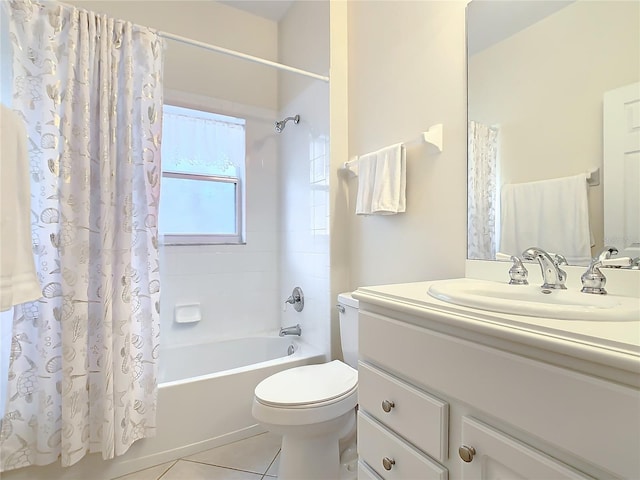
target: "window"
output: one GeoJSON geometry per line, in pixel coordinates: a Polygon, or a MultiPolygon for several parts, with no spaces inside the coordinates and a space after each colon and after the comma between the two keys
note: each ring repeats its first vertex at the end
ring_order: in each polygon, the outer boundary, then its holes
{"type": "Polygon", "coordinates": [[[241,119],[177,106],[165,105],[163,113],[162,164],[162,183],[160,205],[159,229],[165,244],[209,244],[242,243],[242,214],[243,182],[245,162],[245,120],[241,119]]]}

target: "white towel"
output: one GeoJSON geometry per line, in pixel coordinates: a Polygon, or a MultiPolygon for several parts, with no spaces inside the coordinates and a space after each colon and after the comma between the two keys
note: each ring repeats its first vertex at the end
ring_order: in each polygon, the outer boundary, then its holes
{"type": "Polygon", "coordinates": [[[591,257],[591,237],[588,207],[586,174],[574,176],[519,184],[503,185],[501,195],[501,234],[499,251],[504,254],[520,256],[524,250],[530,247],[536,247],[565,256],[570,264],[588,264],[591,257]]]}
{"type": "Polygon", "coordinates": [[[29,165],[26,130],[22,121],[18,115],[3,105],[0,105],[0,283],[0,311],[4,311],[15,305],[41,298],[41,289],[36,274],[32,248],[30,216],[30,194],[29,165]]]}
{"type": "Polygon", "coordinates": [[[405,212],[406,206],[406,156],[404,144],[400,143],[377,151],[377,158],[371,210],[373,214],[378,214],[387,215],[405,212]]]}
{"type": "Polygon", "coordinates": [[[406,208],[406,156],[404,144],[399,143],[359,157],[351,168],[358,176],[358,189],[356,205],[356,215],[388,215],[405,212],[406,208]]]}
{"type": "Polygon", "coordinates": [[[372,198],[376,172],[377,160],[377,152],[359,156],[355,164],[358,177],[358,187],[356,203],[356,214],[361,215],[370,215],[372,212],[372,198]]]}

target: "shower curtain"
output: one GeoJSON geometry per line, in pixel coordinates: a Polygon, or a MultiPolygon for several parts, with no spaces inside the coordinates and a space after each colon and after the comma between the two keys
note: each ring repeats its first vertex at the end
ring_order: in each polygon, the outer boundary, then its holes
{"type": "Polygon", "coordinates": [[[497,166],[497,143],[498,131],[496,127],[489,126],[473,121],[469,121],[468,128],[468,259],[495,259],[496,251],[496,240],[497,166]]]}
{"type": "Polygon", "coordinates": [[[8,9],[14,53],[14,107],[27,123],[31,178],[32,242],[43,298],[15,308],[9,371],[8,397],[0,432],[0,471],[54,462],[60,455],[63,466],[73,465],[88,452],[100,452],[105,460],[124,453],[135,440],[154,435],[157,389],[156,379],[159,325],[159,288],[157,220],[160,179],[160,149],[163,45],[157,34],[147,28],[55,2],[40,3],[28,0],[2,2],[8,9]]]}

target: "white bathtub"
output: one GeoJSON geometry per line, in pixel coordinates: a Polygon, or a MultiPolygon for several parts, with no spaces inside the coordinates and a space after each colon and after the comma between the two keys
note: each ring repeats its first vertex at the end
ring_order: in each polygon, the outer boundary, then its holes
{"type": "Polygon", "coordinates": [[[160,389],[186,382],[191,382],[219,374],[230,375],[239,373],[248,370],[286,363],[308,356],[309,346],[301,344],[295,337],[262,336],[228,340],[219,342],[178,347],[172,347],[160,350],[160,362],[159,377],[160,389]],[[294,354],[288,355],[289,346],[293,346],[294,354]]]}
{"type": "Polygon", "coordinates": [[[252,418],[251,409],[255,386],[263,379],[281,370],[301,365],[326,361],[326,356],[294,337],[265,336],[247,338],[176,348],[160,349],[160,360],[157,421],[157,432],[155,437],[135,442],[125,456],[117,458],[110,473],[114,476],[124,474],[248,437],[264,431],[252,418]],[[288,347],[293,344],[295,352],[287,356],[288,347]]]}

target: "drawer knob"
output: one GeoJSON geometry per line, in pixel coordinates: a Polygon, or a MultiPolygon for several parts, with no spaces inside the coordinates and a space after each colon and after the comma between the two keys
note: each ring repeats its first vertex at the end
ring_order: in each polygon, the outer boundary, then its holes
{"type": "Polygon", "coordinates": [[[382,410],[383,408],[384,412],[388,413],[392,410],[391,409],[395,407],[395,405],[393,401],[385,400],[382,403],[382,410]]]}
{"type": "Polygon", "coordinates": [[[472,461],[476,452],[474,447],[466,446],[467,445],[463,445],[459,448],[458,452],[460,457],[463,461],[468,463],[472,461]]]}
{"type": "Polygon", "coordinates": [[[388,457],[384,457],[382,461],[382,462],[384,469],[388,471],[392,469],[393,465],[395,465],[395,460],[388,457]]]}

